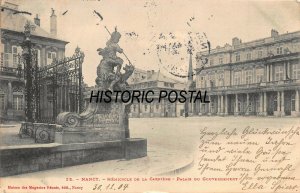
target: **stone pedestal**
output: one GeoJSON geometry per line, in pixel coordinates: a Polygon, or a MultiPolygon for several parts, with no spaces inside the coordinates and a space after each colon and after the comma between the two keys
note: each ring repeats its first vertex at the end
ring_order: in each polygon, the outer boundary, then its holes
{"type": "MultiPolygon", "coordinates": [[[[94,101],[90,103],[85,111],[79,115],[74,113],[67,113],[65,112],[58,115],[58,123],[64,126],[62,130],[55,133],[55,143],[66,145],[76,145],[81,144],[88,148],[87,144],[96,143],[102,143],[101,148],[109,154],[110,148],[109,144],[113,142],[120,143],[122,147],[119,147],[117,156],[112,156],[112,159],[124,158],[131,159],[147,156],[147,139],[131,139],[129,133],[128,122],[129,118],[130,104],[126,104],[113,100],[109,103],[97,103],[94,101]]],[[[82,159],[88,159],[85,155],[82,159]]],[[[94,162],[92,160],[88,162],[94,162]]]]}
{"type": "Polygon", "coordinates": [[[145,139],[133,138],[135,139],[130,139],[111,141],[100,142],[80,143],[61,144],[57,143],[41,144],[37,144],[33,146],[12,146],[9,148],[4,148],[0,149],[0,152],[2,160],[0,167],[0,177],[1,177],[39,171],[77,165],[115,159],[133,159],[147,156],[147,140],[145,139]]]}
{"type": "Polygon", "coordinates": [[[139,158],[147,156],[147,140],[145,139],[138,138],[134,139],[130,138],[124,141],[125,149],[125,159],[132,159],[139,158]]]}
{"type": "Polygon", "coordinates": [[[292,117],[300,117],[300,112],[298,111],[292,111],[291,114],[292,117]]]}
{"type": "Polygon", "coordinates": [[[130,108],[130,104],[126,105],[120,102],[115,102],[115,99],[112,99],[112,102],[108,103],[97,103],[94,101],[88,105],[87,109],[79,115],[75,113],[64,112],[59,114],[57,119],[57,123],[64,126],[62,134],[65,140],[68,141],[67,138],[73,137],[79,140],[81,140],[78,138],[82,137],[82,140],[89,142],[88,138],[94,139],[101,139],[101,141],[113,139],[114,140],[123,140],[130,137],[129,135],[128,120],[130,108]]]}
{"type": "Polygon", "coordinates": [[[279,117],[281,116],[281,111],[274,111],[274,116],[279,117]]]}
{"type": "Polygon", "coordinates": [[[60,131],[61,131],[61,126],[55,124],[41,123],[22,122],[21,125],[21,127],[19,131],[19,137],[22,138],[33,138],[36,144],[37,143],[51,143],[55,141],[55,132],[60,131]]]}
{"type": "Polygon", "coordinates": [[[111,128],[109,129],[101,128],[103,129],[88,129],[80,128],[82,129],[74,130],[69,130],[55,133],[55,143],[67,144],[74,143],[79,143],[100,142],[107,141],[124,140],[125,138],[125,132],[119,131],[121,130],[111,128]]]}
{"type": "Polygon", "coordinates": [[[260,112],[259,115],[262,116],[267,116],[267,112],[260,112]]]}
{"type": "Polygon", "coordinates": [[[285,112],[281,111],[274,111],[274,116],[280,117],[285,116],[285,112]]]}

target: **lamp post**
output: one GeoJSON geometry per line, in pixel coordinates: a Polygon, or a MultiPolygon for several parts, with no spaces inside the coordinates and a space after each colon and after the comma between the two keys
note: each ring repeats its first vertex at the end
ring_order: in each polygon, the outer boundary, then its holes
{"type": "Polygon", "coordinates": [[[25,110],[26,120],[28,122],[34,122],[34,115],[33,86],[33,68],[32,63],[33,59],[32,54],[32,49],[33,45],[30,38],[31,34],[31,31],[34,30],[34,26],[32,26],[28,20],[24,27],[24,32],[25,38],[23,42],[22,41],[22,46],[23,50],[22,55],[24,63],[25,86],[25,90],[26,106],[25,110]]]}

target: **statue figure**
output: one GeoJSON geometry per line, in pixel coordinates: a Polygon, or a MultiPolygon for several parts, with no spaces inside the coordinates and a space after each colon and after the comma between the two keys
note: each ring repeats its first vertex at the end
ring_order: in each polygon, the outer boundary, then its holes
{"type": "Polygon", "coordinates": [[[120,88],[117,89],[122,89],[120,87],[124,87],[124,85],[126,81],[132,73],[134,69],[134,67],[130,64],[133,67],[129,68],[128,67],[124,68],[126,76],[122,75],[120,71],[123,63],[123,61],[119,56],[118,58],[117,53],[123,53],[123,49],[118,45],[118,43],[121,37],[121,34],[115,28],[115,31],[111,34],[111,38],[107,41],[106,46],[103,50],[102,48],[97,49],[99,56],[100,54],[103,58],[97,68],[97,75],[96,84],[102,88],[103,89],[108,89],[112,91],[118,87],[120,88]],[[127,70],[132,71],[128,77],[129,71],[127,70]],[[126,80],[123,78],[127,76],[126,80]],[[115,69],[116,66],[116,71],[115,69]]]}
{"type": "MultiPolygon", "coordinates": [[[[127,89],[128,85],[127,81],[134,71],[134,67],[128,59],[129,64],[123,65],[123,60],[117,56],[117,53],[123,53],[123,49],[118,45],[118,43],[122,35],[115,29],[110,38],[107,42],[105,48],[101,48],[97,49],[98,54],[102,56],[100,63],[97,67],[97,74],[96,83],[99,90],[123,91],[127,89]]],[[[64,112],[59,114],[57,118],[57,123],[65,127],[70,128],[75,128],[79,126],[94,127],[95,125],[102,126],[109,124],[108,121],[109,120],[115,124],[119,123],[120,128],[125,131],[126,137],[129,137],[128,120],[128,115],[130,108],[131,103],[124,103],[120,101],[113,105],[105,103],[101,103],[96,105],[95,103],[89,103],[85,111],[79,114],[74,112],[64,112]]]]}

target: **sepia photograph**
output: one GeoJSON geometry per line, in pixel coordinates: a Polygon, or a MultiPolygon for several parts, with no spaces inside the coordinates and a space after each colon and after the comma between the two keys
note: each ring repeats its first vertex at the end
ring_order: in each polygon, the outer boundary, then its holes
{"type": "Polygon", "coordinates": [[[122,192],[139,193],[295,193],[300,192],[300,0],[292,0],[113,0],[0,0],[0,35],[1,39],[0,84],[0,193],[88,193],[101,192],[118,193],[122,192]]]}

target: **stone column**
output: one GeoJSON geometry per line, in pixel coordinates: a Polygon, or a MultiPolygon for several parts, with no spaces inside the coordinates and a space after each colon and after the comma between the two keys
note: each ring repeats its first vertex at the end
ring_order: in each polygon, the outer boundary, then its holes
{"type": "Polygon", "coordinates": [[[268,93],[264,92],[264,97],[263,95],[264,100],[263,109],[263,115],[266,116],[267,114],[267,94],[268,93]]]}
{"type": "Polygon", "coordinates": [[[217,101],[218,105],[217,111],[217,115],[220,115],[221,113],[221,96],[219,95],[217,95],[218,99],[217,101]]]}
{"type": "MultiPolygon", "coordinates": [[[[149,112],[151,118],[153,115],[153,106],[152,108],[153,103],[150,103],[149,106],[149,112]]],[[[170,113],[171,115],[172,116],[173,116],[173,112],[172,109],[170,113]]]]}
{"type": "Polygon", "coordinates": [[[285,109],[284,104],[284,91],[282,91],[281,96],[281,115],[284,116],[285,114],[285,110],[284,107],[285,109]]]}
{"type": "Polygon", "coordinates": [[[198,101],[199,108],[198,113],[198,115],[202,115],[202,108],[201,110],[202,105],[201,101],[198,101]]]}
{"type": "Polygon", "coordinates": [[[223,115],[224,113],[224,99],[223,95],[220,95],[220,113],[218,114],[223,115]]]}
{"type": "MultiPolygon", "coordinates": [[[[177,115],[179,114],[177,113],[178,111],[178,107],[177,109],[178,105],[178,103],[177,100],[174,104],[175,117],[181,117],[177,115]]],[[[153,108],[155,108],[154,104],[153,103],[153,108]]],[[[153,110],[153,112],[154,112],[154,111],[153,110]]]]}
{"type": "Polygon", "coordinates": [[[300,111],[299,108],[299,90],[295,89],[297,90],[294,92],[296,92],[295,95],[295,111],[298,112],[300,111]]]}
{"type": "Polygon", "coordinates": [[[140,107],[141,109],[140,104],[142,103],[138,103],[138,111],[137,109],[138,113],[137,117],[138,117],[139,119],[141,110],[140,107]]]}
{"type": "MultiPolygon", "coordinates": [[[[211,103],[208,103],[208,115],[211,115],[211,103]]],[[[208,101],[213,102],[211,100],[211,96],[209,94],[208,96],[208,101]]]]}
{"type": "Polygon", "coordinates": [[[223,95],[220,95],[220,101],[219,99],[220,103],[220,111],[219,115],[223,115],[223,111],[224,113],[223,109],[224,105],[223,104],[224,99],[223,101],[223,95]]]}
{"type": "Polygon", "coordinates": [[[287,61],[287,77],[290,78],[291,78],[290,73],[290,63],[291,62],[287,61]]]}
{"type": "Polygon", "coordinates": [[[281,102],[281,94],[279,90],[277,93],[277,111],[280,112],[281,112],[281,104],[280,106],[281,102]]]}
{"type": "Polygon", "coordinates": [[[224,96],[223,95],[219,96],[221,97],[220,112],[220,116],[221,114],[223,117],[224,113],[224,96]]]}
{"type": "Polygon", "coordinates": [[[194,106],[193,99],[191,103],[189,103],[189,113],[187,114],[192,115],[193,115],[194,107],[194,106]]]}
{"type": "MultiPolygon", "coordinates": [[[[165,99],[161,100],[161,111],[160,116],[163,117],[165,116],[165,100],[163,100],[165,99]]],[[[188,115],[188,112],[186,112],[187,108],[186,110],[186,106],[184,106],[184,113],[186,114],[187,113],[188,115]]],[[[186,105],[186,104],[187,103],[183,104],[186,105]]],[[[142,113],[142,108],[141,111],[142,113]]],[[[188,107],[188,104],[187,105],[188,107]]]]}
{"type": "Polygon", "coordinates": [[[284,75],[283,80],[286,80],[287,71],[286,68],[287,70],[287,65],[285,61],[284,63],[283,73],[284,75]]]}
{"type": "Polygon", "coordinates": [[[225,110],[224,115],[227,116],[228,114],[228,95],[225,95],[225,100],[224,104],[225,108],[224,106],[225,110]]]}
{"type": "Polygon", "coordinates": [[[270,74],[269,65],[267,63],[267,82],[271,81],[270,80],[270,74]]]}
{"type": "Polygon", "coordinates": [[[12,97],[13,99],[12,89],[12,85],[11,81],[8,81],[8,88],[7,103],[7,109],[12,109],[12,99],[13,101],[12,97]]]}
{"type": "Polygon", "coordinates": [[[269,71],[270,75],[268,76],[271,77],[269,78],[271,82],[272,80],[273,82],[273,66],[274,65],[270,64],[270,70],[269,68],[270,73],[269,71]]]}
{"type": "Polygon", "coordinates": [[[246,110],[245,115],[249,115],[249,93],[246,93],[246,110]]]}
{"type": "Polygon", "coordinates": [[[258,81],[256,79],[256,65],[253,69],[253,75],[252,82],[254,83],[258,83],[258,81]]]}
{"type": "Polygon", "coordinates": [[[239,114],[238,109],[238,94],[236,94],[235,97],[235,110],[234,115],[238,115],[239,114]]]}
{"type": "Polygon", "coordinates": [[[259,102],[260,107],[259,110],[260,108],[259,113],[261,115],[263,115],[263,93],[260,93],[260,104],[259,102]]]}

